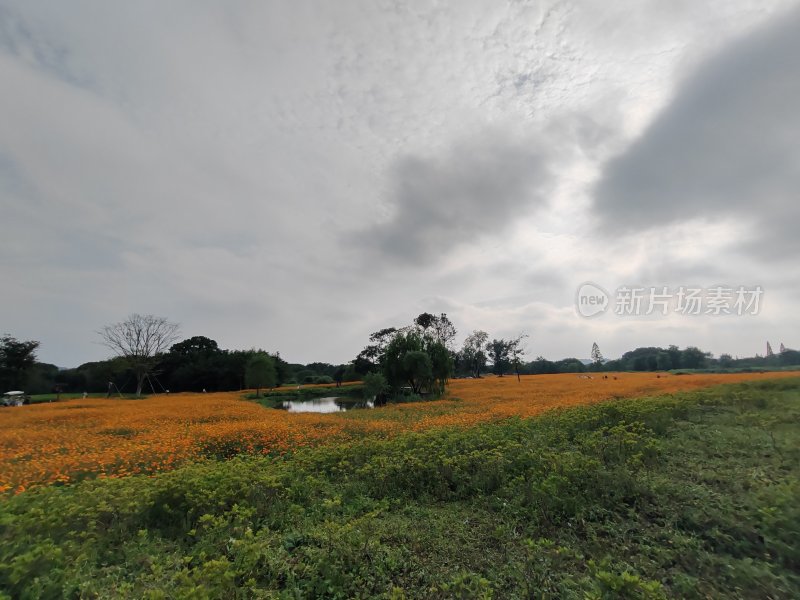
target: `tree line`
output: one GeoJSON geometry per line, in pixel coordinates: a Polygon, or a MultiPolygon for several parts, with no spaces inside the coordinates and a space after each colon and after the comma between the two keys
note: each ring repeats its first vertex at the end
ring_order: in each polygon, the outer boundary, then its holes
{"type": "Polygon", "coordinates": [[[86,363],[76,368],[65,369],[35,360],[39,341],[21,341],[7,334],[0,337],[0,392],[19,389],[35,394],[57,391],[143,393],[173,391],[228,391],[249,388],[268,388],[289,384],[336,383],[363,380],[374,396],[399,395],[439,395],[451,377],[481,377],[489,373],[499,376],[590,372],[595,371],[653,371],[691,369],[762,369],[800,365],[800,352],[782,346],[780,353],[738,359],[723,353],[718,359],[696,347],[640,347],[625,353],[619,359],[605,360],[597,343],[592,346],[589,361],[571,357],[552,362],[541,356],[525,361],[525,333],[509,339],[491,337],[486,331],[476,330],[467,335],[459,349],[455,344],[457,329],[444,312],[438,315],[424,312],[406,326],[383,328],[370,335],[367,345],[353,360],[345,364],[324,363],[290,364],[279,353],[259,349],[239,350],[221,349],[215,340],[202,336],[194,336],[177,342],[179,327],[158,316],[133,314],[121,322],[106,326],[98,332],[103,342],[116,355],[106,360],[86,363]]]}

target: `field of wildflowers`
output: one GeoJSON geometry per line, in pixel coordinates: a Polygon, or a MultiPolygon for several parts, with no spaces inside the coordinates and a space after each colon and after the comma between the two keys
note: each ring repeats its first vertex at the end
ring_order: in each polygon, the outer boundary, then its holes
{"type": "MultiPolygon", "coordinates": [[[[263,407],[244,399],[243,392],[159,395],[139,400],[107,399],[80,399],[0,410],[0,492],[19,493],[32,486],[49,484],[62,485],[89,477],[118,478],[134,474],[150,474],[168,470],[191,461],[225,458],[240,454],[283,454],[302,447],[342,443],[366,437],[385,438],[403,432],[455,426],[465,427],[515,416],[526,417],[554,408],[594,403],[608,399],[644,397],[768,377],[759,373],[675,375],[648,373],[620,373],[583,378],[573,374],[510,377],[452,381],[444,400],[390,405],[385,407],[332,414],[292,413],[263,407]]],[[[793,377],[797,373],[769,373],[768,378],[793,377]]]]}
{"type": "Polygon", "coordinates": [[[61,478],[30,480],[32,489],[0,498],[0,598],[428,598],[439,600],[458,598],[800,598],[797,501],[800,489],[800,376],[673,377],[623,374],[614,379],[588,380],[565,376],[453,381],[450,399],[329,415],[285,413],[242,400],[236,395],[192,395],[136,401],[78,401],[1,414],[21,432],[26,426],[43,446],[5,465],[23,468],[10,474],[30,478],[34,468],[60,468],[61,478]],[[503,418],[581,403],[534,418],[503,418]],[[63,486],[81,477],[104,468],[106,475],[63,486]],[[39,449],[61,450],[50,464],[39,449]],[[163,472],[147,476],[124,476],[137,470],[163,472]],[[286,452],[282,457],[259,456],[259,452],[286,452]],[[210,459],[239,453],[229,461],[210,459]],[[735,385],[705,386],[751,379],[735,385]],[[632,398],[595,400],[625,394],[632,398]]]}

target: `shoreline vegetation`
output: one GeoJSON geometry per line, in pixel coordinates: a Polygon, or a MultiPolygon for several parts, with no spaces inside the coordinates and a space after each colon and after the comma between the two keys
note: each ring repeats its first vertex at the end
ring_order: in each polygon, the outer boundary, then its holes
{"type": "MultiPolygon", "coordinates": [[[[578,406],[561,403],[539,414],[403,431],[391,437],[356,437],[316,447],[301,447],[280,456],[254,456],[242,451],[227,461],[205,460],[150,477],[136,475],[118,479],[90,479],[76,484],[45,486],[4,498],[0,542],[0,587],[9,597],[46,598],[79,596],[194,597],[565,598],[797,597],[800,592],[800,529],[800,377],[778,376],[680,376],[651,380],[652,393],[639,380],[636,395],[578,406]],[[699,378],[741,382],[679,390],[676,385],[699,378]]],[[[490,381],[474,380],[459,386],[461,396],[490,381]]],[[[471,400],[422,403],[451,410],[471,400]]],[[[317,422],[353,421],[351,412],[317,422]]],[[[511,386],[500,391],[486,387],[486,397],[510,394],[511,386]]],[[[414,412],[420,404],[394,407],[387,412],[414,412]]]]}
{"type": "Polygon", "coordinates": [[[245,399],[254,401],[264,407],[279,409],[288,401],[304,401],[333,396],[347,398],[360,399],[363,395],[363,386],[358,382],[344,383],[340,386],[330,385],[302,386],[293,386],[289,385],[260,393],[249,392],[243,395],[245,399]]]}

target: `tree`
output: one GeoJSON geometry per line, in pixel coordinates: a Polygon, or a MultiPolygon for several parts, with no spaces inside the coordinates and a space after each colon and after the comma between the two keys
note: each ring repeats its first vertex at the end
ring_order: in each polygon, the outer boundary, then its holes
{"type": "Polygon", "coordinates": [[[423,336],[428,337],[443,344],[446,348],[450,349],[457,332],[454,325],[448,318],[446,314],[442,313],[438,316],[426,312],[419,315],[414,321],[414,325],[419,329],[423,336]]]}
{"type": "Polygon", "coordinates": [[[379,369],[381,365],[380,362],[385,353],[387,347],[396,336],[403,331],[393,327],[385,328],[373,333],[369,338],[371,343],[362,350],[353,362],[354,367],[357,373],[362,376],[379,369]]]}
{"type": "Polygon", "coordinates": [[[729,368],[733,366],[733,358],[730,354],[724,353],[720,355],[718,360],[719,366],[723,368],[729,368]]]}
{"type": "Polygon", "coordinates": [[[516,338],[508,342],[508,354],[510,363],[514,366],[515,372],[519,382],[520,380],[520,367],[525,351],[523,345],[523,340],[528,337],[527,334],[521,334],[516,338]]]}
{"type": "Polygon", "coordinates": [[[709,354],[696,347],[686,347],[681,353],[681,367],[685,368],[696,369],[705,368],[709,354]]]}
{"type": "Polygon", "coordinates": [[[404,386],[410,386],[414,394],[420,394],[426,391],[441,395],[453,371],[453,360],[450,352],[443,343],[433,338],[422,335],[418,330],[411,328],[395,335],[380,358],[381,370],[391,388],[396,393],[404,386]]]}
{"type": "Polygon", "coordinates": [[[494,339],[486,344],[486,350],[488,356],[492,363],[492,370],[494,374],[502,377],[510,366],[509,350],[510,352],[509,342],[503,339],[494,339]]]}
{"type": "Polygon", "coordinates": [[[440,395],[444,393],[448,380],[452,376],[454,367],[453,355],[443,343],[438,341],[428,342],[425,350],[431,361],[431,368],[432,380],[435,394],[440,395]]]}
{"type": "Polygon", "coordinates": [[[574,357],[570,357],[559,360],[554,363],[557,373],[581,373],[587,371],[586,367],[582,361],[574,357]]]}
{"type": "Polygon", "coordinates": [[[376,404],[380,404],[384,394],[385,394],[389,387],[386,378],[380,373],[368,373],[363,380],[363,394],[366,399],[374,399],[376,404]]]}
{"type": "Polygon", "coordinates": [[[484,350],[487,344],[488,338],[488,334],[484,331],[478,330],[474,330],[464,341],[460,354],[460,359],[462,364],[472,377],[479,378],[486,366],[487,356],[484,350]]]}
{"type": "Polygon", "coordinates": [[[166,351],[178,336],[179,328],[178,324],[168,322],[165,318],[148,315],[131,314],[125,321],[105,326],[98,332],[104,344],[118,356],[123,358],[134,372],[136,376],[136,395],[140,396],[145,380],[154,368],[156,356],[166,351]]]}
{"type": "Polygon", "coordinates": [[[0,385],[6,391],[10,389],[24,388],[29,372],[36,363],[36,351],[40,344],[38,341],[20,341],[10,335],[6,334],[0,338],[0,385]]]}
{"type": "Polygon", "coordinates": [[[667,371],[671,369],[672,361],[671,357],[668,352],[664,351],[659,351],[656,356],[656,369],[660,371],[667,371]]]}
{"type": "Polygon", "coordinates": [[[406,353],[402,356],[402,361],[404,376],[411,387],[414,394],[420,394],[426,388],[430,388],[433,381],[433,376],[432,361],[429,355],[425,351],[419,350],[414,350],[406,353]]]}
{"type": "Polygon", "coordinates": [[[604,358],[599,348],[598,344],[595,341],[592,346],[591,353],[591,359],[594,365],[598,367],[602,365],[604,358]]]}
{"type": "Polygon", "coordinates": [[[546,359],[542,356],[537,356],[535,360],[528,364],[528,371],[533,374],[551,374],[558,373],[559,370],[555,363],[546,359]]]}
{"type": "Polygon", "coordinates": [[[204,336],[194,336],[183,341],[173,345],[170,349],[170,353],[186,356],[202,353],[209,354],[219,351],[218,345],[216,341],[204,336]]]}
{"type": "Polygon", "coordinates": [[[800,351],[789,349],[784,348],[779,357],[780,364],[786,366],[793,366],[800,365],[800,351]]]}
{"type": "Polygon", "coordinates": [[[342,382],[344,379],[346,372],[346,367],[343,365],[339,365],[336,369],[334,373],[333,378],[336,384],[336,388],[341,387],[342,382]]]}
{"type": "Polygon", "coordinates": [[[245,383],[247,387],[256,389],[256,396],[260,396],[260,388],[271,388],[275,387],[277,380],[277,373],[274,359],[266,353],[260,352],[251,357],[246,366],[245,373],[245,383]]]}
{"type": "MultiPolygon", "coordinates": [[[[424,341],[421,335],[413,330],[395,335],[380,357],[381,369],[391,387],[395,391],[407,384],[411,386],[413,392],[418,394],[422,388],[419,379],[422,359],[415,357],[406,362],[406,355],[413,353],[424,353],[424,341]],[[415,373],[411,373],[410,369],[414,369],[415,373]]],[[[431,368],[430,359],[428,359],[428,367],[431,368]]]]}
{"type": "Polygon", "coordinates": [[[677,369],[681,367],[681,352],[677,345],[671,344],[673,345],[669,345],[666,351],[669,355],[671,364],[671,369],[677,369]]]}

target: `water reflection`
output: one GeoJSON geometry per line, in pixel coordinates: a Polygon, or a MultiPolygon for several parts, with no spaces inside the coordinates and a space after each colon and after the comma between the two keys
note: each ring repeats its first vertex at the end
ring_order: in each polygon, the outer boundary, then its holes
{"type": "Polygon", "coordinates": [[[324,397],[314,399],[299,401],[285,401],[282,407],[289,412],[303,412],[326,413],[342,412],[353,409],[368,409],[374,407],[374,402],[361,399],[344,397],[324,397]]]}

